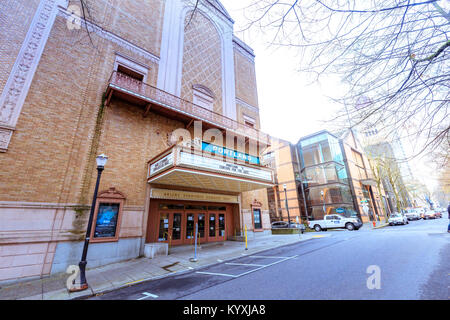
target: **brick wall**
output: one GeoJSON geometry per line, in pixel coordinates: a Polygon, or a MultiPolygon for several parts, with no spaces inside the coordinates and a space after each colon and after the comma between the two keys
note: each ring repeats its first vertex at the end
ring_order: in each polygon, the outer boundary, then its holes
{"type": "Polygon", "coordinates": [[[258,101],[256,81],[255,64],[237,50],[234,50],[235,71],[236,91],[236,97],[253,106],[258,107],[258,101]]]}
{"type": "Polygon", "coordinates": [[[223,115],[222,94],[222,68],[221,45],[221,40],[219,35],[213,24],[198,11],[192,17],[192,12],[188,12],[186,16],[183,58],[182,85],[181,96],[187,100],[192,101],[193,97],[193,91],[192,86],[198,84],[205,86],[214,92],[215,96],[214,107],[214,111],[223,115]]]}

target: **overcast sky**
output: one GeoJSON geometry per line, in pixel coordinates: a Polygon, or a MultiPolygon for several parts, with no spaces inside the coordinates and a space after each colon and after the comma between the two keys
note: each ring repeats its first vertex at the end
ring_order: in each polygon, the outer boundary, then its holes
{"type": "MultiPolygon", "coordinates": [[[[240,32],[248,22],[243,13],[243,6],[253,0],[221,0],[235,22],[234,29],[236,35],[254,49],[256,57],[255,62],[261,122],[262,130],[276,137],[296,143],[301,137],[327,128],[325,120],[335,113],[340,106],[332,102],[328,97],[339,96],[343,89],[340,85],[338,78],[321,79],[322,83],[312,83],[304,74],[297,72],[299,58],[295,49],[268,46],[269,39],[256,28],[244,33],[240,32]]],[[[426,184],[431,192],[435,188],[437,175],[433,165],[423,158],[416,158],[409,163],[414,177],[426,184]]],[[[413,152],[412,148],[415,143],[410,141],[402,141],[405,151],[409,157],[413,152]]]]}

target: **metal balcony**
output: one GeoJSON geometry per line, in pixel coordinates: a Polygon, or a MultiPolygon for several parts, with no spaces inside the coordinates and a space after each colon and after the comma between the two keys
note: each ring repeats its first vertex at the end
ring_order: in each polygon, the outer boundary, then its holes
{"type": "Polygon", "coordinates": [[[204,127],[211,127],[230,131],[237,135],[268,145],[270,144],[269,135],[232,119],[183,99],[119,72],[114,71],[111,76],[108,84],[107,93],[107,105],[113,95],[145,108],[145,116],[150,110],[181,121],[189,125],[195,120],[202,121],[204,127]]]}

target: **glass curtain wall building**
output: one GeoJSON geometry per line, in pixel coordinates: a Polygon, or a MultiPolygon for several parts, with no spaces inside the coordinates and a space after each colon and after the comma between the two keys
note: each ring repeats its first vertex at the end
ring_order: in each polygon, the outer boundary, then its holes
{"type": "Polygon", "coordinates": [[[307,217],[302,217],[311,220],[323,219],[324,215],[337,213],[349,217],[351,216],[360,218],[355,208],[351,188],[341,144],[338,138],[327,132],[322,131],[316,134],[300,139],[296,146],[299,156],[301,169],[299,185],[303,183],[304,194],[300,189],[298,193],[301,197],[305,196],[306,202],[308,208],[307,217]]]}

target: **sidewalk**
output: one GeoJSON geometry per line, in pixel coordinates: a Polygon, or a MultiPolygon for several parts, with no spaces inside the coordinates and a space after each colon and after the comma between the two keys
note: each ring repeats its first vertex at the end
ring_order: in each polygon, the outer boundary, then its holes
{"type": "Polygon", "coordinates": [[[89,296],[131,285],[140,282],[160,278],[193,270],[202,267],[218,263],[248,254],[253,254],[261,251],[315,238],[329,237],[331,234],[317,234],[313,232],[301,235],[275,235],[254,237],[248,240],[248,250],[245,250],[245,243],[236,241],[227,241],[220,243],[203,244],[198,250],[197,255],[198,262],[190,262],[194,255],[194,246],[181,246],[171,248],[168,256],[158,257],[154,259],[140,258],[112,264],[96,268],[87,269],[86,276],[90,289],[75,293],[69,293],[65,285],[70,274],[60,273],[49,277],[16,284],[0,288],[0,300],[14,300],[18,299],[39,300],[66,300],[84,296],[89,296]]]}
{"type": "Polygon", "coordinates": [[[377,229],[385,227],[390,225],[388,223],[376,221],[376,226],[374,227],[372,222],[368,222],[363,224],[362,228],[365,230],[372,229],[377,229]]]}

